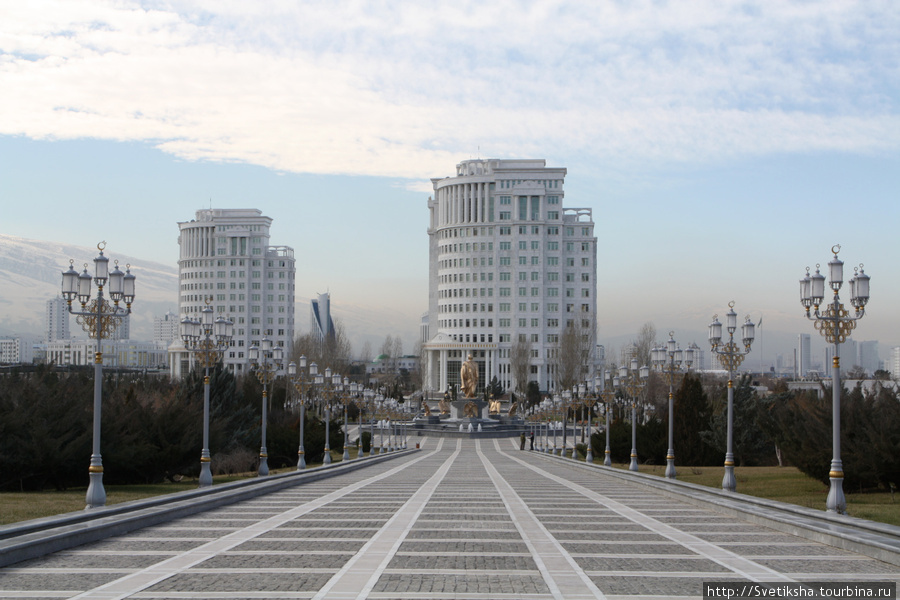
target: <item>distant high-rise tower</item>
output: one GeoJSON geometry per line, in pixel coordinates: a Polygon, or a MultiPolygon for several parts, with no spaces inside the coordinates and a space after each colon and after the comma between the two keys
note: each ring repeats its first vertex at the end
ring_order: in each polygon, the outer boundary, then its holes
{"type": "Polygon", "coordinates": [[[319,342],[334,338],[335,334],[334,325],[330,311],[330,293],[319,294],[317,299],[311,299],[310,324],[311,332],[319,342]]]}
{"type": "MultiPolygon", "coordinates": [[[[249,363],[248,352],[250,347],[266,337],[286,349],[290,348],[294,333],[295,264],[293,248],[269,245],[269,229],[273,221],[256,209],[203,209],[197,211],[195,220],[179,223],[179,309],[182,316],[199,317],[202,309],[209,303],[216,315],[224,316],[234,321],[234,335],[230,347],[224,354],[224,364],[237,373],[247,372],[249,363]]],[[[170,349],[170,367],[174,377],[182,376],[189,367],[189,355],[175,343],[170,349]]]]}
{"type": "Polygon", "coordinates": [[[889,364],[889,371],[891,372],[891,376],[896,380],[900,380],[900,346],[892,347],[891,352],[889,364]]]}
{"type": "Polygon", "coordinates": [[[868,375],[873,375],[875,371],[881,368],[881,362],[879,356],[878,341],[864,341],[857,344],[858,354],[856,365],[860,366],[868,375]]]}
{"type": "Polygon", "coordinates": [[[163,317],[154,317],[154,336],[153,341],[167,346],[174,341],[179,339],[180,331],[179,333],[180,320],[177,314],[168,311],[163,317]]]}
{"type": "Polygon", "coordinates": [[[811,367],[811,338],[810,334],[798,334],[798,350],[797,354],[798,358],[796,365],[797,365],[797,377],[801,378],[806,377],[811,367]]]}
{"type": "Polygon", "coordinates": [[[66,300],[60,296],[46,301],[45,326],[46,326],[45,333],[46,342],[49,343],[58,340],[66,340],[70,338],[69,314],[66,300]]]}

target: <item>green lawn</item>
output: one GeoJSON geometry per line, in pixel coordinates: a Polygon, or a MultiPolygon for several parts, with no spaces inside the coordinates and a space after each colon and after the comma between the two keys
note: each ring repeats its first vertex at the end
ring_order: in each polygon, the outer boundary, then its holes
{"type": "MultiPolygon", "coordinates": [[[[85,506],[86,487],[59,491],[25,492],[0,492],[0,525],[83,510],[85,506]]],[[[185,478],[178,482],[168,482],[157,484],[125,485],[105,485],[108,505],[182,491],[195,489],[199,486],[197,479],[185,478]]],[[[254,477],[257,473],[245,473],[240,475],[214,476],[213,485],[254,477]]],[[[343,452],[335,450],[331,452],[333,462],[341,462],[343,452]]],[[[293,467],[269,470],[271,474],[293,471],[293,467]]],[[[355,459],[357,455],[355,446],[351,446],[349,450],[351,459],[355,459]]]]}
{"type": "MultiPolygon", "coordinates": [[[[817,509],[824,510],[828,487],[803,474],[795,467],[736,467],[737,492],[817,509]]],[[[75,511],[84,510],[86,487],[62,492],[52,491],[16,493],[0,493],[0,525],[75,511]]],[[[900,526],[900,493],[895,499],[890,493],[846,493],[848,515],[900,526]]],[[[106,486],[107,505],[197,488],[197,479],[185,479],[176,483],[117,486],[106,486]]],[[[678,467],[678,480],[720,489],[724,467],[678,467]]],[[[249,477],[255,477],[255,472],[241,475],[214,476],[214,485],[249,477]]],[[[666,467],[641,465],[640,472],[663,477],[666,467]]],[[[332,451],[333,462],[341,462],[342,452],[332,451]]],[[[356,447],[350,447],[351,459],[356,458],[356,447]]],[[[273,474],[294,469],[271,470],[273,474]]],[[[627,464],[620,464],[616,468],[627,469],[627,464]]]]}
{"type": "MultiPolygon", "coordinates": [[[[802,473],[796,467],[735,467],[735,478],[737,482],[737,492],[753,496],[775,500],[824,511],[829,487],[802,473]]],[[[900,494],[895,498],[889,493],[849,493],[845,491],[848,514],[852,516],[900,526],[900,494]]],[[[677,480],[720,489],[725,467],[676,467],[677,480]]],[[[639,472],[664,477],[665,465],[641,465],[639,472]]],[[[628,464],[614,465],[614,467],[628,469],[628,464]]]]}

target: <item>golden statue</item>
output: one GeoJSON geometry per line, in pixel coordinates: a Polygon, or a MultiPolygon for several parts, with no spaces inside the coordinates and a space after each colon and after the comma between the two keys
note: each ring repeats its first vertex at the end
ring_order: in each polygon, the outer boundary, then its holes
{"type": "Polygon", "coordinates": [[[517,402],[512,402],[510,405],[508,412],[508,416],[511,417],[515,416],[517,409],[517,402]]]}
{"type": "Polygon", "coordinates": [[[450,413],[450,397],[449,392],[445,392],[444,396],[439,400],[439,407],[441,415],[446,415],[450,413]]]}
{"type": "Polygon", "coordinates": [[[489,414],[500,414],[501,410],[501,402],[499,399],[495,399],[492,394],[489,399],[489,414]]]}
{"type": "Polygon", "coordinates": [[[429,406],[427,402],[423,398],[422,405],[422,409],[424,413],[424,416],[428,417],[431,416],[431,411],[429,406]]]}
{"type": "Polygon", "coordinates": [[[478,408],[475,402],[469,401],[464,406],[464,413],[465,417],[469,418],[473,418],[477,417],[478,408]]]}
{"type": "Polygon", "coordinates": [[[462,365],[460,373],[462,385],[462,390],[466,399],[470,399],[475,398],[475,395],[479,377],[477,364],[475,363],[471,354],[469,354],[466,361],[462,365]]]}

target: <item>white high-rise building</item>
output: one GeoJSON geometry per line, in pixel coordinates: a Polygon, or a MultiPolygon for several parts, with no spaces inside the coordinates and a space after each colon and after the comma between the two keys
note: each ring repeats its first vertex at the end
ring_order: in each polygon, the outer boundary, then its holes
{"type": "MultiPolygon", "coordinates": [[[[566,168],[547,168],[545,160],[518,160],[478,159],[459,163],[454,177],[432,179],[434,194],[429,200],[429,312],[422,330],[427,358],[425,385],[431,390],[445,390],[450,385],[458,385],[460,365],[470,353],[480,368],[479,388],[496,376],[506,390],[516,385],[510,367],[510,349],[519,338],[530,344],[530,381],[536,381],[542,390],[555,390],[554,362],[562,335],[568,325],[595,335],[597,307],[596,257],[597,247],[591,208],[563,208],[566,168]]],[[[597,357],[591,357],[589,378],[593,377],[597,357]]]]}
{"type": "Polygon", "coordinates": [[[889,364],[889,370],[893,379],[900,380],[900,346],[896,346],[891,348],[891,352],[889,364]]]}
{"type": "Polygon", "coordinates": [[[857,350],[858,351],[856,365],[860,366],[868,375],[873,375],[875,371],[881,368],[881,362],[879,356],[878,341],[863,341],[858,343],[857,350]]]}
{"type": "Polygon", "coordinates": [[[160,344],[164,344],[166,347],[179,339],[180,333],[179,329],[180,325],[180,320],[177,314],[169,311],[163,316],[154,318],[153,333],[154,336],[153,341],[160,344]]]}
{"type": "Polygon", "coordinates": [[[45,341],[48,343],[58,340],[67,340],[70,336],[70,325],[69,321],[70,317],[66,300],[60,296],[51,299],[46,302],[45,323],[45,341]]]}
{"type": "Polygon", "coordinates": [[[811,338],[810,334],[798,334],[798,360],[796,364],[798,367],[796,375],[800,378],[806,377],[811,367],[811,338]]]}
{"type": "MultiPolygon", "coordinates": [[[[290,348],[294,332],[295,261],[292,247],[270,245],[269,229],[273,221],[256,209],[203,209],[197,211],[195,220],[179,223],[179,310],[182,316],[199,317],[201,311],[207,304],[213,308],[216,315],[222,315],[234,321],[234,336],[229,349],[225,352],[224,363],[236,373],[248,371],[248,352],[250,347],[266,337],[286,349],[290,348]]],[[[170,349],[170,367],[173,377],[180,377],[190,369],[190,357],[177,341],[170,349]]]]}

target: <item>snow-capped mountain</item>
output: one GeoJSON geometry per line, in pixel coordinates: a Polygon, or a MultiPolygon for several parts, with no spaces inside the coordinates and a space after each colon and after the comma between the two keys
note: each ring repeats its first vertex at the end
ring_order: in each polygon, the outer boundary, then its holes
{"type": "MultiPolygon", "coordinates": [[[[27,239],[0,233],[0,335],[27,334],[43,340],[45,325],[46,301],[60,295],[61,273],[68,269],[70,259],[74,260],[74,267],[80,272],[87,262],[89,274],[94,272],[93,260],[98,254],[97,248],[77,246],[48,241],[27,239]]],[[[131,321],[131,339],[151,340],[153,336],[153,319],[169,311],[178,312],[178,266],[161,264],[119,254],[110,248],[104,253],[112,262],[117,260],[121,270],[127,264],[131,264],[131,271],[136,277],[136,294],[131,321]]],[[[72,335],[83,336],[73,317],[71,323],[72,335]]]]}

